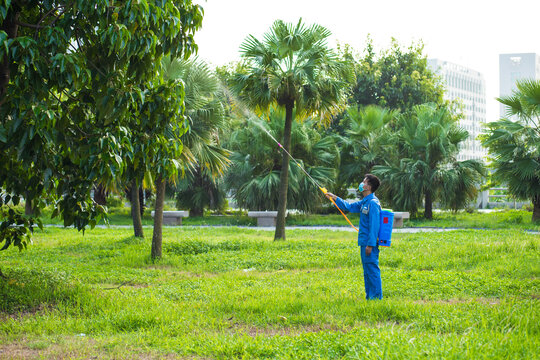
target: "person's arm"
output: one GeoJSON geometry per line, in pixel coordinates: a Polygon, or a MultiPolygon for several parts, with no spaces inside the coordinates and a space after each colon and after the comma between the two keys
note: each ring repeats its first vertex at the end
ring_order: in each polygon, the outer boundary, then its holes
{"type": "Polygon", "coordinates": [[[359,205],[359,201],[351,203],[348,202],[343,200],[337,196],[333,194],[328,192],[326,195],[329,199],[333,199],[338,207],[343,210],[346,210],[352,213],[356,213],[360,212],[361,208],[359,205]]]}

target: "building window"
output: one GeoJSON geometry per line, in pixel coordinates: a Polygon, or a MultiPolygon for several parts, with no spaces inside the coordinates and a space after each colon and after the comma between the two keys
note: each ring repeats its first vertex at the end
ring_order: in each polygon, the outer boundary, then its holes
{"type": "Polygon", "coordinates": [[[522,58],[518,56],[514,56],[516,57],[510,57],[510,61],[512,62],[512,65],[516,66],[520,65],[522,58]]]}

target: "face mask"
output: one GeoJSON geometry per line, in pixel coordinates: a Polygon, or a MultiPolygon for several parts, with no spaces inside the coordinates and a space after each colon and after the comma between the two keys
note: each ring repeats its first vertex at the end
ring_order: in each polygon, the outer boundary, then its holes
{"type": "Polygon", "coordinates": [[[361,192],[365,191],[364,190],[364,184],[365,183],[361,182],[358,187],[358,190],[361,192]]]}

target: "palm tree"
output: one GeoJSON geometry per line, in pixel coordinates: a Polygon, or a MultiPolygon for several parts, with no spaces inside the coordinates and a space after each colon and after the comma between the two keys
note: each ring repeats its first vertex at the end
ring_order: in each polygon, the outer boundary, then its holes
{"type": "Polygon", "coordinates": [[[540,80],[524,80],[517,82],[516,89],[512,95],[496,99],[507,107],[507,117],[487,124],[487,133],[481,137],[482,143],[489,151],[491,166],[494,170],[493,177],[497,180],[508,185],[508,192],[520,199],[531,199],[533,206],[532,221],[540,221],[540,80]]]}
{"type": "Polygon", "coordinates": [[[339,174],[339,178],[340,182],[349,185],[361,182],[365,174],[371,172],[373,166],[380,164],[384,164],[384,159],[388,160],[393,155],[392,148],[386,145],[390,142],[388,138],[391,134],[388,128],[389,123],[397,117],[397,111],[390,110],[374,105],[369,105],[365,107],[358,107],[354,106],[347,109],[344,120],[345,128],[345,136],[340,137],[341,157],[341,164],[339,174]]]}
{"type": "Polygon", "coordinates": [[[181,137],[184,145],[182,162],[186,165],[187,174],[179,181],[175,190],[178,206],[187,206],[194,215],[202,215],[205,207],[219,208],[225,200],[225,195],[218,185],[218,181],[229,165],[229,151],[219,145],[219,133],[225,126],[226,113],[224,105],[225,99],[219,81],[204,62],[195,58],[190,60],[174,59],[164,59],[165,78],[175,80],[183,80],[185,88],[185,115],[189,123],[189,131],[181,137]]]}
{"type": "Polygon", "coordinates": [[[203,216],[205,209],[219,210],[223,210],[226,204],[226,194],[223,188],[222,182],[204,167],[200,167],[196,165],[194,168],[188,169],[183,177],[179,179],[173,191],[173,195],[176,199],[176,207],[179,209],[189,209],[190,213],[190,217],[203,216]]]}
{"type": "Polygon", "coordinates": [[[456,157],[459,150],[459,144],[467,139],[468,132],[459,127],[447,106],[438,106],[434,104],[422,104],[414,107],[411,114],[404,114],[398,118],[398,130],[390,140],[389,145],[395,146],[400,156],[400,160],[392,159],[385,165],[376,165],[372,171],[384,178],[380,193],[384,195],[384,199],[392,203],[395,208],[402,209],[415,213],[424,200],[424,217],[432,220],[432,208],[434,200],[440,200],[443,204],[455,210],[476,197],[477,189],[482,177],[485,173],[483,164],[475,160],[457,162],[456,157]]]}
{"type": "MultiPolygon", "coordinates": [[[[269,121],[262,121],[258,119],[247,119],[245,125],[233,132],[226,146],[234,151],[231,157],[232,164],[225,178],[225,185],[232,193],[239,207],[255,210],[276,210],[279,204],[279,195],[281,154],[277,145],[266,132],[275,138],[280,137],[283,133],[283,126],[284,110],[271,109],[269,115],[269,121]]],[[[334,137],[323,137],[314,127],[314,123],[309,119],[301,123],[293,123],[291,131],[291,150],[295,152],[297,161],[315,181],[328,186],[333,185],[336,175],[336,168],[339,163],[339,152],[334,137]]],[[[307,212],[311,212],[322,204],[323,199],[318,188],[296,164],[290,164],[289,172],[290,176],[288,181],[287,202],[290,207],[307,212]]]]}
{"type": "MultiPolygon", "coordinates": [[[[327,120],[342,107],[346,99],[346,94],[353,72],[347,63],[340,62],[335,52],[328,47],[326,42],[331,32],[320,25],[305,26],[300,19],[296,25],[277,20],[261,42],[251,34],[241,46],[242,55],[246,62],[248,72],[237,74],[234,80],[234,89],[242,101],[259,111],[265,112],[273,103],[285,109],[285,120],[282,144],[285,149],[290,152],[292,122],[294,109],[298,117],[309,115],[317,116],[321,119],[327,120]]],[[[282,158],[279,191],[278,214],[274,239],[285,239],[285,215],[287,207],[287,196],[289,173],[289,158],[284,151],[282,158]]]]}

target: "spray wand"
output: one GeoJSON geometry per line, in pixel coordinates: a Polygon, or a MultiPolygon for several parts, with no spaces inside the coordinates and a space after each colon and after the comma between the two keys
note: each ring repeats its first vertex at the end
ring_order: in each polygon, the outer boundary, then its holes
{"type": "MultiPolygon", "coordinates": [[[[273,141],[277,143],[277,144],[294,162],[308,177],[325,195],[328,193],[327,189],[319,184],[298,162],[282,145],[279,141],[278,141],[263,127],[259,125],[259,126],[273,141]]],[[[339,207],[332,198],[328,197],[334,205],[339,211],[350,225],[352,227],[358,232],[359,231],[351,222],[348,218],[339,207]]]]}

